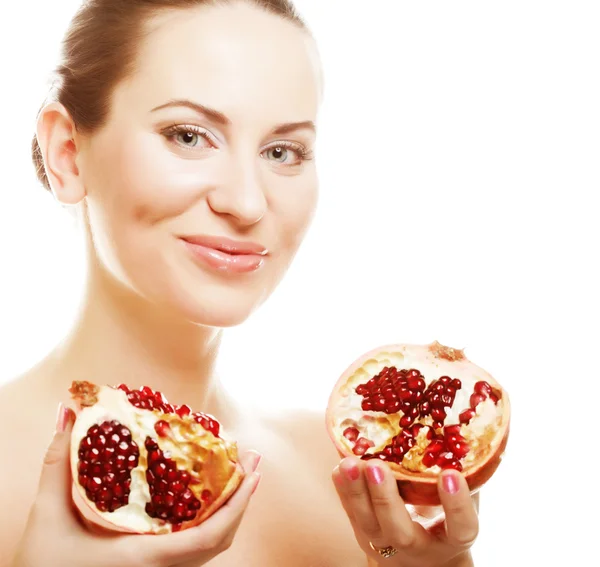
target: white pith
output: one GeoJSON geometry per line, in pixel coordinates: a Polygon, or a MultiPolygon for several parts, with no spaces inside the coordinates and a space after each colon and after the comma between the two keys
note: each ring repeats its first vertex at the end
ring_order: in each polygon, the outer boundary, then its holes
{"type": "Polygon", "coordinates": [[[194,486],[193,491],[199,493],[204,487],[202,483],[207,479],[200,473],[196,474],[189,467],[191,461],[202,462],[199,456],[215,452],[227,452],[229,444],[223,439],[217,438],[191,419],[181,420],[174,414],[163,414],[137,408],[128,401],[126,393],[120,390],[105,387],[99,389],[97,402],[93,406],[85,407],[79,413],[72,432],[71,460],[76,488],[93,511],[108,523],[140,533],[164,533],[172,531],[172,525],[160,519],[150,517],[145,510],[145,506],[151,499],[150,492],[145,473],[147,466],[147,451],[145,447],[146,437],[154,438],[167,457],[173,459],[178,465],[185,464],[184,468],[201,483],[194,486]],[[112,512],[101,512],[85,496],[85,491],[77,482],[78,474],[77,469],[79,444],[93,425],[115,420],[130,430],[139,450],[139,465],[131,471],[131,483],[128,504],[112,512]],[[161,419],[170,419],[170,438],[160,438],[153,427],[161,419]]]}
{"type": "MultiPolygon", "coordinates": [[[[338,394],[336,406],[332,411],[333,431],[336,438],[348,453],[352,453],[355,444],[342,435],[349,426],[359,429],[359,437],[365,437],[376,444],[366,452],[373,453],[383,450],[401,430],[399,423],[403,413],[392,414],[376,411],[365,412],[360,406],[364,398],[355,392],[356,387],[367,382],[386,366],[401,369],[416,369],[420,371],[427,385],[445,375],[461,380],[462,388],[458,390],[452,407],[445,408],[447,415],[442,424],[446,425],[460,424],[458,415],[470,406],[470,398],[476,382],[485,381],[494,386],[495,382],[489,374],[467,360],[451,361],[437,358],[425,347],[412,345],[403,347],[399,350],[378,352],[354,371],[338,394]]],[[[468,425],[461,424],[461,434],[470,446],[470,452],[460,460],[464,470],[472,465],[482,454],[492,452],[502,440],[496,433],[501,425],[504,402],[501,398],[496,405],[489,398],[477,406],[475,415],[468,425]]],[[[406,470],[424,473],[438,474],[441,470],[440,466],[425,467],[421,461],[425,448],[430,442],[426,437],[426,430],[422,429],[417,437],[417,444],[405,454],[402,465],[406,470]]],[[[433,420],[418,418],[415,423],[429,424],[433,420]]]]}

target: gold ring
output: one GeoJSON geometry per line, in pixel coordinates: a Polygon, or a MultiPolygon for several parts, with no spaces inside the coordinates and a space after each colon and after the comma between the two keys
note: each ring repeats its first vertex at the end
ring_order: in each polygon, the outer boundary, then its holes
{"type": "Polygon", "coordinates": [[[375,546],[374,546],[372,542],[369,542],[370,547],[375,551],[381,555],[382,557],[387,558],[393,557],[398,551],[397,549],[391,546],[388,546],[383,548],[379,548],[375,546]]]}

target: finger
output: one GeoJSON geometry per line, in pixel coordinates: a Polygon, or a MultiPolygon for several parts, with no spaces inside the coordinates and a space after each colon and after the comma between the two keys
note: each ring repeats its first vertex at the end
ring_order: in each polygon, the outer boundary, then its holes
{"type": "Polygon", "coordinates": [[[374,512],[371,502],[369,492],[364,475],[364,462],[356,458],[350,457],[343,459],[339,466],[340,474],[343,481],[338,488],[338,492],[344,508],[349,512],[349,516],[354,526],[364,533],[369,538],[378,538],[381,534],[381,530],[374,512]]]}
{"type": "Polygon", "coordinates": [[[147,536],[133,536],[128,545],[136,545],[145,548],[145,556],[153,561],[169,565],[183,562],[198,558],[206,558],[205,561],[228,548],[247,508],[252,495],[255,491],[260,480],[260,473],[254,472],[247,475],[236,491],[227,502],[209,518],[198,526],[180,532],[164,535],[159,537],[147,536]]]}
{"type": "Polygon", "coordinates": [[[262,455],[256,451],[250,450],[243,454],[240,458],[240,463],[246,474],[250,474],[256,470],[262,458],[262,455]]]}
{"type": "Polygon", "coordinates": [[[62,513],[72,519],[71,507],[71,498],[72,482],[70,468],[70,440],[71,432],[74,421],[74,412],[60,403],[57,417],[56,432],[46,452],[44,459],[38,487],[38,495],[35,503],[47,506],[52,510],[53,516],[62,513]]]}
{"type": "Polygon", "coordinates": [[[416,529],[417,525],[413,522],[399,493],[396,481],[389,467],[382,462],[370,461],[365,468],[368,488],[374,512],[382,533],[382,541],[373,543],[379,543],[384,546],[392,542],[395,546],[406,549],[414,547],[422,540],[422,532],[416,529]]]}
{"type": "Polygon", "coordinates": [[[332,479],[337,492],[340,499],[341,504],[350,520],[352,523],[354,520],[352,510],[349,508],[348,503],[343,496],[344,485],[345,481],[342,475],[339,465],[333,469],[332,474],[332,479]]]}
{"type": "Polygon", "coordinates": [[[466,481],[462,475],[451,469],[443,472],[440,476],[438,487],[441,501],[445,511],[446,519],[446,533],[448,543],[459,548],[469,548],[475,540],[478,534],[478,517],[466,481]]]}

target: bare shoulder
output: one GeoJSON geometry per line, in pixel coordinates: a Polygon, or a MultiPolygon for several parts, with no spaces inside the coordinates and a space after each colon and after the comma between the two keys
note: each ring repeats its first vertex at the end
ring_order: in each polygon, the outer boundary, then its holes
{"type": "MultiPolygon", "coordinates": [[[[39,385],[43,384],[38,369],[33,369],[0,386],[0,411],[5,423],[11,423],[11,431],[20,434],[27,434],[40,431],[39,426],[46,425],[48,418],[52,419],[57,408],[52,405],[53,401],[48,399],[48,393],[39,385]]],[[[20,437],[13,435],[2,435],[0,439],[0,443],[7,443],[16,442],[20,437]]],[[[50,440],[46,432],[45,439],[50,440]]]]}

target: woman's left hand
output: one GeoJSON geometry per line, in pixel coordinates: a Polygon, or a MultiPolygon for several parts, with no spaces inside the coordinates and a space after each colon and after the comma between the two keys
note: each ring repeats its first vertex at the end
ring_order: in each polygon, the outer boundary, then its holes
{"type": "Polygon", "coordinates": [[[439,536],[433,535],[412,519],[399,493],[393,474],[385,462],[372,460],[366,461],[351,457],[343,460],[333,471],[333,480],[344,508],[349,518],[359,544],[366,554],[378,565],[393,567],[443,567],[460,563],[461,557],[465,559],[465,565],[472,565],[469,550],[478,535],[478,517],[465,478],[455,470],[446,470],[440,476],[438,488],[445,515],[446,531],[439,536]],[[388,553],[382,551],[389,547],[388,553]]]}

